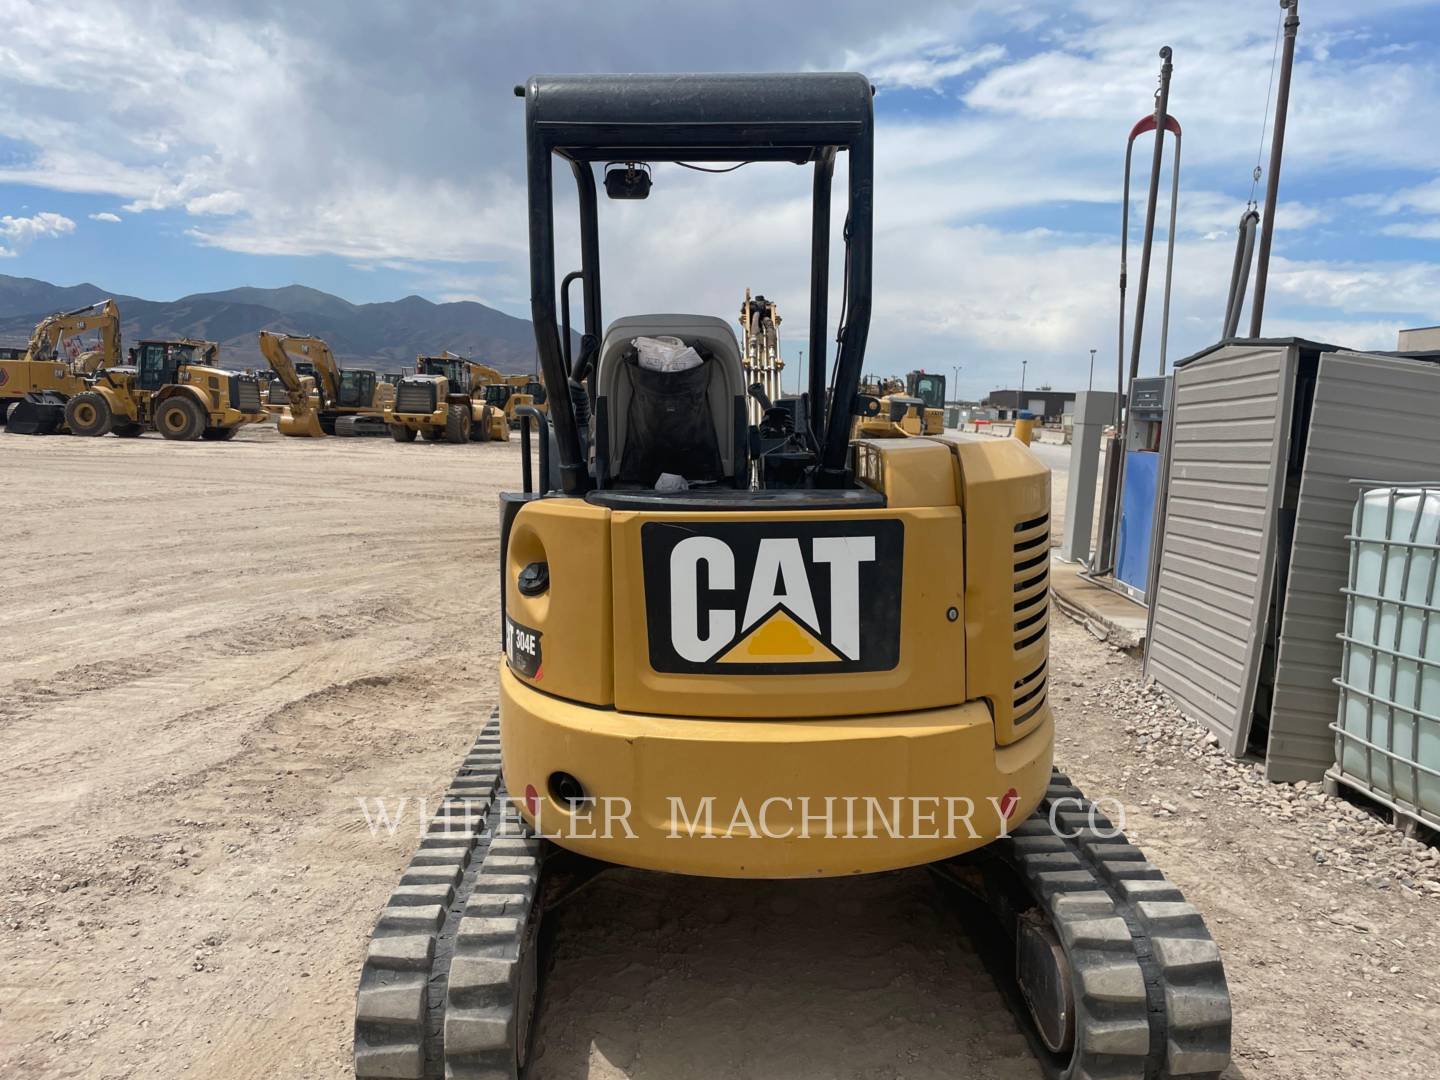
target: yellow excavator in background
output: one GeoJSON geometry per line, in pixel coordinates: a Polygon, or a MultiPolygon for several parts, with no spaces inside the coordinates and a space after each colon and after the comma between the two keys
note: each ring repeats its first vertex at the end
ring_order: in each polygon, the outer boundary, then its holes
{"type": "MultiPolygon", "coordinates": [[[[872,303],[874,156],[872,84],[857,73],[533,77],[525,88],[532,322],[551,405],[539,418],[539,469],[522,456],[522,490],[500,495],[498,718],[485,724],[377,923],[360,976],[354,1032],[357,1077],[515,1080],[528,1070],[535,1003],[543,999],[545,924],[584,904],[580,891],[609,867],[717,878],[813,879],[927,867],[1003,993],[962,994],[963,1018],[933,1008],[934,1023],[960,1022],[975,1053],[933,1064],[959,1077],[990,1070],[989,1036],[1021,1023],[1045,1080],[1215,1080],[1229,1067],[1231,1010],[1220,954],[1199,912],[1053,764],[1056,721],[1049,695],[1050,472],[1017,440],[851,439],[852,417],[880,404],[859,391],[872,303]],[[747,387],[740,345],[728,320],[701,314],[637,314],[602,327],[596,167],[611,198],[644,199],[655,162],[722,167],[754,161],[807,165],[813,177],[808,406],[747,387]],[[580,357],[567,365],[557,310],[554,176],[576,179],[585,325],[580,357]],[[848,195],[839,348],[827,312],[832,181],[841,152],[848,195]],[[678,337],[702,362],[677,372],[645,364],[636,338],[678,337]],[[763,407],[759,424],[747,423],[747,393],[763,407]]],[[[845,1008],[840,987],[833,1002],[787,1002],[787,1021],[802,1024],[806,1007],[845,1008]]],[[[621,251],[611,266],[644,266],[621,251]]]]}
{"type": "Polygon", "coordinates": [[[485,401],[486,387],[503,383],[502,375],[493,368],[462,358],[448,350],[437,356],[419,356],[415,374],[404,375],[394,386],[394,402],[385,409],[385,420],[395,441],[410,442],[420,435],[427,441],[444,441],[457,444],[469,441],[509,441],[509,424],[504,410],[485,401]]]}
{"type": "Polygon", "coordinates": [[[328,343],[315,336],[259,331],[259,347],[284,390],[287,403],[281,408],[277,427],[284,436],[317,437],[328,435],[384,435],[388,431],[384,412],[394,403],[395,387],[382,381],[373,369],[340,368],[328,343]],[[307,359],[296,360],[294,353],[307,359]]]}
{"type": "Polygon", "coordinates": [[[96,437],[111,433],[121,437],[136,437],[147,431],[157,431],[167,439],[182,441],[202,439],[222,442],[233,438],[241,426],[266,420],[257,377],[219,367],[217,343],[183,338],[175,341],[146,340],[130,350],[130,365],[100,368],[84,390],[67,400],[64,420],[73,435],[96,437]]]}
{"type": "Polygon", "coordinates": [[[8,431],[18,434],[51,434],[64,430],[66,401],[85,390],[88,381],[100,368],[119,366],[122,362],[119,307],[110,298],[74,310],[46,316],[35,328],[24,352],[19,358],[0,360],[0,422],[7,422],[8,431]],[[83,334],[99,333],[98,348],[83,349],[83,334]]]}

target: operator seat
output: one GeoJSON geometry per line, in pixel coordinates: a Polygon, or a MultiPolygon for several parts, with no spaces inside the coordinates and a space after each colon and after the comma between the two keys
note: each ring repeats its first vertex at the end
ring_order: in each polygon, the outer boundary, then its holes
{"type": "Polygon", "coordinates": [[[678,314],[649,314],[618,319],[607,330],[600,346],[593,437],[595,478],[601,487],[653,487],[659,471],[678,473],[694,484],[712,482],[725,486],[745,486],[748,481],[748,443],[744,377],[739,342],[727,321],[713,316],[678,314]],[[677,337],[703,357],[702,368],[672,376],[638,368],[632,344],[635,337],[677,337]]]}

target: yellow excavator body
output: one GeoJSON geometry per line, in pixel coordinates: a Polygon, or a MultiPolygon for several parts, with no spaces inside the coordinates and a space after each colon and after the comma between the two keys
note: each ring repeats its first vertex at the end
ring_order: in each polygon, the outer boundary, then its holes
{"type": "MultiPolygon", "coordinates": [[[[919,439],[861,441],[855,448],[860,478],[886,497],[884,511],[844,510],[680,513],[618,510],[584,501],[538,500],[521,507],[510,528],[504,566],[507,660],[501,671],[500,732],[507,784],[529,822],[560,846],[611,863],[717,877],[800,877],[853,874],[932,862],[986,844],[1031,813],[1045,792],[1051,771],[1052,717],[1046,693],[1049,531],[1049,472],[1015,442],[972,444],[919,439]],[[734,610],[701,612],[680,590],[698,588],[697,575],[673,551],[663,567],[647,547],[663,534],[719,537],[737,552],[747,547],[746,530],[792,545],[799,566],[808,538],[831,536],[884,553],[896,592],[866,577],[856,585],[857,615],[885,623],[870,644],[882,654],[872,670],[856,670],[857,631],[835,625],[841,614],[833,586],[828,605],[786,595],[776,607],[759,577],[734,610]],[[555,774],[578,777],[597,804],[578,815],[555,774]],[[524,567],[543,562],[555,587],[536,597],[522,591],[524,567]],[[625,801],[628,829],[605,829],[606,798],[625,801]],[[676,612],[725,627],[719,635],[676,622],[676,612]],[[688,648],[677,662],[671,634],[686,636],[688,648]],[[869,837],[837,844],[835,831],[869,837]]],[[[735,569],[709,562],[710,584],[735,569]]],[[[727,559],[712,543],[710,559],[727,559]]]]}
{"type": "MultiPolygon", "coordinates": [[[[585,904],[579,893],[611,866],[729,879],[836,877],[925,865],[955,905],[1002,993],[1035,1052],[1034,1076],[1217,1080],[1229,1064],[1230,1008],[1219,951],[1195,908],[1052,763],[1055,739],[1049,680],[1050,472],[1020,442],[926,435],[927,408],[945,401],[937,379],[861,393],[873,287],[873,84],[858,73],[536,76],[525,86],[532,315],[538,362],[555,394],[540,424],[539,470],[523,455],[520,490],[500,494],[501,639],[498,714],[482,726],[375,928],[356,992],[356,1076],[522,1078],[530,1070],[536,1002],[543,1000],[545,922],[585,904]],[[649,163],[784,161],[813,165],[813,220],[829,221],[832,169],[848,153],[844,310],[813,305],[810,340],[824,347],[832,318],[841,327],[833,366],[813,365],[804,395],[774,400],[752,373],[729,321],[704,314],[632,313],[601,327],[597,165],[610,199],[644,200],[656,180],[649,163]],[[556,159],[578,180],[581,268],[559,277],[553,216],[556,159]],[[584,286],[584,330],[572,359],[567,285],[584,286]],[[642,339],[673,339],[695,354],[676,365],[642,339]],[[855,414],[880,423],[882,437],[855,437],[855,414]]],[[[826,296],[831,229],[812,229],[811,296],[826,296]]],[[[945,1062],[959,1076],[985,1069],[979,1060],[945,1062]]],[[[977,999],[967,1023],[991,1025],[977,999]]]]}
{"type": "MultiPolygon", "coordinates": [[[[385,411],[394,401],[394,388],[380,378],[374,369],[341,368],[328,343],[316,336],[259,331],[259,346],[277,379],[270,384],[272,399],[278,384],[284,395],[284,403],[278,410],[277,427],[282,434],[295,437],[319,437],[338,434],[385,434],[385,411]]],[[[273,399],[269,410],[277,411],[273,399]]]]}

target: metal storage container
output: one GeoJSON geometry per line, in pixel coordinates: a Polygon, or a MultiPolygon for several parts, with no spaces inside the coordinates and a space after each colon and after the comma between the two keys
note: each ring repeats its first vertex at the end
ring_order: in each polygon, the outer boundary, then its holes
{"type": "Polygon", "coordinates": [[[1440,827],[1440,585],[1440,487],[1365,487],[1356,502],[1349,538],[1350,558],[1341,675],[1336,681],[1340,697],[1336,734],[1336,764],[1329,778],[1361,791],[1407,817],[1440,827]]]}
{"type": "Polygon", "coordinates": [[[1440,354],[1367,354],[1296,339],[1226,342],[1177,363],[1155,566],[1152,575],[1145,670],[1192,716],[1207,723],[1230,754],[1263,753],[1267,778],[1275,781],[1318,780],[1334,765],[1338,698],[1335,676],[1341,670],[1351,523],[1357,477],[1395,487],[1423,487],[1433,482],[1440,457],[1440,354]]]}

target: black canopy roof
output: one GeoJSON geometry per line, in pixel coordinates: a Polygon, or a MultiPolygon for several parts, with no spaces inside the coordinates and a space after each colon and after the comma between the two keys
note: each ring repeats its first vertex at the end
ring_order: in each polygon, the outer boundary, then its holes
{"type": "Polygon", "coordinates": [[[711,74],[599,75],[543,75],[532,78],[524,89],[531,131],[551,149],[577,161],[643,160],[648,161],[811,161],[825,147],[847,147],[859,138],[868,138],[872,121],[870,81],[859,73],[789,73],[766,75],[711,74]]]}

